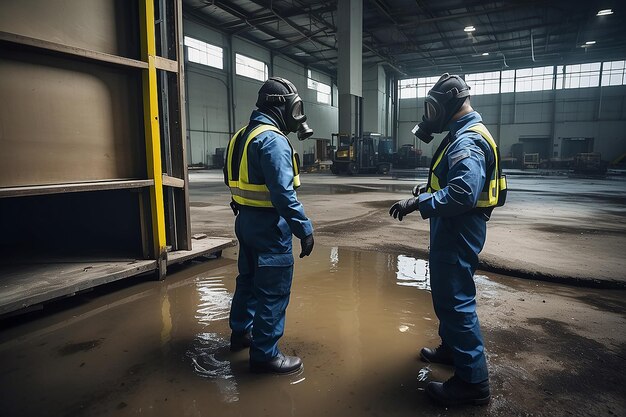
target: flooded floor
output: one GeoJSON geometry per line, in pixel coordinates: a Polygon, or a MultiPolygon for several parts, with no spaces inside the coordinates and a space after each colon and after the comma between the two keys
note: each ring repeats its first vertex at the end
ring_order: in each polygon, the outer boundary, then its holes
{"type": "MultiPolygon", "coordinates": [[[[299,374],[288,376],[254,375],[248,372],[247,351],[231,353],[229,349],[228,313],[236,274],[236,249],[217,260],[187,265],[160,282],[138,280],[131,285],[121,283],[53,305],[43,314],[3,322],[0,334],[0,415],[5,416],[119,416],[134,415],[163,416],[391,416],[441,415],[545,415],[546,392],[528,401],[517,391],[516,377],[532,387],[533,370],[517,361],[503,365],[504,358],[513,359],[520,349],[531,350],[533,346],[515,345],[516,330],[499,323],[501,333],[490,333],[490,318],[486,317],[488,346],[494,386],[494,401],[487,407],[447,411],[429,403],[422,389],[430,379],[447,379],[452,369],[440,365],[427,366],[417,359],[419,347],[438,345],[437,324],[430,297],[427,263],[422,260],[376,252],[359,252],[333,247],[316,246],[312,256],[297,262],[285,333],[279,345],[284,353],[302,356],[305,366],[299,374]]],[[[497,309],[501,321],[511,312],[501,295],[506,293],[523,294],[545,306],[545,295],[559,286],[477,276],[482,303],[479,315],[497,309]]],[[[618,415],[624,411],[623,394],[624,378],[620,373],[610,382],[616,391],[607,393],[612,400],[605,402],[602,411],[618,415]]],[[[605,367],[624,370],[623,346],[615,345],[619,356],[602,359],[605,367]]],[[[612,325],[623,332],[623,305],[616,301],[612,325]]],[[[577,344],[576,355],[592,354],[595,345],[577,344]]],[[[585,415],[589,409],[564,402],[562,406],[585,415]]],[[[562,368],[557,362],[542,364],[558,376],[562,368]]],[[[595,320],[594,314],[574,313],[595,320]]],[[[576,298],[565,290],[562,297],[576,298]]]]}

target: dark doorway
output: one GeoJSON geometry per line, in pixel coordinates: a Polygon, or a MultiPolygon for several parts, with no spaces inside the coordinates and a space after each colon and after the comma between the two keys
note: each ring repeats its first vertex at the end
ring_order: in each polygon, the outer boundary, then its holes
{"type": "Polygon", "coordinates": [[[519,140],[523,145],[523,153],[528,154],[539,154],[539,160],[546,160],[550,158],[550,137],[520,137],[519,140]]]}
{"type": "Polygon", "coordinates": [[[580,153],[588,153],[593,151],[594,138],[580,137],[576,137],[572,138],[562,138],[562,145],[561,158],[565,159],[573,157],[580,153]]]}

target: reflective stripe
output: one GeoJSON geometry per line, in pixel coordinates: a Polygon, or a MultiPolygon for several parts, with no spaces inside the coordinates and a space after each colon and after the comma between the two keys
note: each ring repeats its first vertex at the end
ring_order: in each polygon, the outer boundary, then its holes
{"type": "Polygon", "coordinates": [[[228,147],[227,153],[228,157],[226,163],[227,161],[227,167],[228,179],[229,181],[233,179],[232,176],[232,157],[237,137],[246,129],[246,126],[245,126],[239,130],[231,139],[229,142],[228,147]]]}
{"type": "Polygon", "coordinates": [[[238,203],[244,205],[258,207],[273,207],[270,197],[269,192],[263,192],[244,190],[237,188],[231,188],[231,193],[234,200],[238,203]]]}
{"type": "Polygon", "coordinates": [[[269,190],[265,184],[252,184],[249,182],[248,149],[249,144],[259,135],[267,131],[274,131],[278,133],[286,139],[292,151],[292,160],[294,175],[293,183],[295,189],[300,186],[299,170],[297,162],[297,155],[288,139],[282,133],[279,129],[271,125],[262,124],[255,128],[246,136],[241,160],[239,166],[239,174],[238,181],[233,178],[232,166],[233,158],[237,157],[233,153],[238,136],[244,132],[247,126],[239,130],[231,139],[228,146],[228,158],[227,163],[228,183],[232,196],[233,200],[239,204],[254,207],[273,207],[270,196],[269,190]]]}
{"type": "Polygon", "coordinates": [[[429,183],[430,185],[427,190],[427,192],[431,193],[440,189],[441,189],[438,178],[434,173],[434,169],[438,166],[450,145],[449,143],[443,150],[438,157],[433,166],[432,170],[430,174],[430,179],[429,183]]]}
{"type": "Polygon", "coordinates": [[[469,127],[468,130],[472,131],[479,134],[488,142],[494,153],[494,160],[495,158],[494,168],[488,184],[487,190],[483,190],[477,203],[477,207],[494,207],[498,204],[499,190],[500,190],[498,178],[500,176],[499,155],[496,143],[488,130],[481,122],[477,124],[469,127]]]}
{"type": "MultiPolygon", "coordinates": [[[[261,184],[245,184],[242,188],[252,191],[260,191],[258,192],[268,191],[266,186],[261,184]]],[[[240,187],[240,182],[238,181],[229,181],[229,187],[241,188],[240,187]]]]}
{"type": "MultiPolygon", "coordinates": [[[[491,177],[481,192],[477,203],[477,207],[493,207],[503,205],[506,196],[507,184],[506,177],[501,174],[499,151],[495,142],[489,131],[482,123],[478,123],[469,127],[468,130],[480,134],[488,143],[494,154],[494,168],[491,177]]],[[[447,145],[438,156],[431,169],[430,176],[429,187],[427,191],[431,193],[439,190],[442,188],[439,183],[439,179],[435,174],[435,169],[440,163],[443,157],[446,153],[450,145],[447,145]]]]}

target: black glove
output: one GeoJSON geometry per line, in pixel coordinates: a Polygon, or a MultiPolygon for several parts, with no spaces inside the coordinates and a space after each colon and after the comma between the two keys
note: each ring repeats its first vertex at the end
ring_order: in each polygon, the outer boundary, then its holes
{"type": "Polygon", "coordinates": [[[389,215],[394,217],[394,219],[396,218],[400,221],[402,221],[403,217],[412,212],[418,210],[418,206],[419,202],[417,196],[412,198],[398,201],[391,207],[389,211],[389,215]]]}
{"type": "Polygon", "coordinates": [[[416,197],[425,192],[426,192],[427,183],[420,183],[413,187],[412,192],[412,194],[416,197]]]}
{"type": "Polygon", "coordinates": [[[233,201],[231,201],[230,204],[230,206],[235,216],[237,216],[239,211],[237,204],[233,201]]]}
{"type": "Polygon", "coordinates": [[[301,252],[299,256],[301,259],[305,256],[309,256],[311,253],[313,249],[314,245],[314,241],[313,234],[311,234],[301,239],[301,252]]]}

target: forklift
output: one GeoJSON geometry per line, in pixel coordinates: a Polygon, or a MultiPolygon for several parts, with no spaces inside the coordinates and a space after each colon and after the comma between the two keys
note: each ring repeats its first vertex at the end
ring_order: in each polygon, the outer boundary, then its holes
{"type": "Polygon", "coordinates": [[[336,175],[347,174],[352,175],[356,175],[360,173],[378,173],[384,175],[388,173],[391,167],[393,155],[392,150],[392,142],[391,138],[385,137],[381,137],[380,134],[370,133],[363,134],[363,137],[356,137],[338,133],[332,133],[331,146],[335,150],[332,154],[332,159],[331,172],[336,175]]]}

